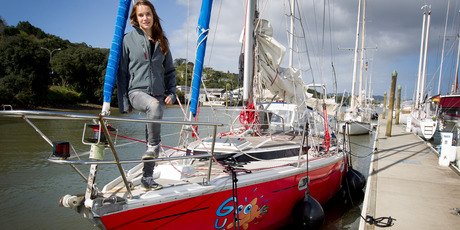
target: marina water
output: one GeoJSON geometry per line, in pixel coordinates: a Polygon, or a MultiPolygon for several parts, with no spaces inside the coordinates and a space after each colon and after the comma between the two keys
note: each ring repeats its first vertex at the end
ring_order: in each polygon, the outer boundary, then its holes
{"type": "MultiPolygon", "coordinates": [[[[86,184],[83,180],[70,166],[51,163],[47,161],[47,157],[52,153],[52,147],[30,126],[20,118],[0,118],[0,196],[4,198],[0,210],[0,225],[2,229],[97,229],[88,221],[71,209],[58,206],[59,198],[67,194],[80,194],[85,192],[86,184]]],[[[320,229],[357,229],[359,225],[362,202],[362,198],[355,198],[352,206],[348,197],[341,191],[330,201],[323,206],[326,214],[324,226],[320,229]]],[[[36,120],[30,119],[51,141],[69,141],[78,152],[89,151],[89,146],[81,144],[82,132],[84,125],[81,121],[74,121],[36,120]]],[[[375,131],[369,135],[353,136],[351,138],[353,167],[367,177],[374,139],[375,131]]],[[[126,124],[110,123],[120,130],[120,135],[140,140],[145,140],[145,124],[126,124]]],[[[96,181],[100,189],[119,174],[115,165],[100,165],[96,181]]],[[[176,135],[178,131],[176,127],[162,125],[162,144],[168,146],[177,146],[177,138],[169,138],[168,134],[176,135]]],[[[126,159],[138,159],[145,150],[145,145],[134,145],[119,158],[126,159]]],[[[181,108],[167,108],[163,119],[172,120],[181,120],[178,114],[182,114],[181,108]]],[[[210,108],[202,107],[200,118],[209,117],[213,113],[210,108]]],[[[100,110],[79,110],[74,112],[88,114],[98,114],[100,110]]],[[[117,111],[112,111],[112,116],[143,117],[136,113],[121,116],[117,111]]],[[[224,114],[221,119],[235,118],[234,114],[224,114]]],[[[113,158],[107,150],[105,154],[106,160],[113,158]]],[[[198,129],[200,135],[206,135],[207,130],[198,129]]],[[[87,167],[78,167],[87,175],[87,167]]],[[[129,169],[134,165],[123,165],[124,169],[129,169]]],[[[127,143],[123,139],[118,141],[122,143],[127,143]]],[[[210,118],[202,121],[214,121],[210,118]]]]}

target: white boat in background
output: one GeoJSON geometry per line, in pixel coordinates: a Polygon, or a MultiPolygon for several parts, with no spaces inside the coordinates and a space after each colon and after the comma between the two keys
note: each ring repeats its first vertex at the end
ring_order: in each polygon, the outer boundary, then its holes
{"type": "Polygon", "coordinates": [[[399,123],[402,124],[407,124],[408,118],[410,118],[411,114],[412,111],[414,106],[412,101],[404,101],[406,102],[402,102],[400,110],[399,119],[399,123]]]}
{"type": "Polygon", "coordinates": [[[435,133],[437,129],[438,122],[437,121],[437,103],[430,98],[426,102],[422,103],[419,109],[412,112],[411,115],[411,131],[416,134],[421,136],[427,140],[431,139],[435,133]]]}
{"type": "Polygon", "coordinates": [[[338,125],[339,123],[338,131],[342,133],[346,130],[344,127],[346,125],[350,127],[347,129],[348,135],[358,135],[369,134],[372,130],[372,121],[371,117],[373,113],[368,109],[366,104],[363,98],[362,87],[362,72],[363,66],[362,62],[364,49],[364,34],[365,0],[363,0],[364,6],[362,12],[362,19],[361,44],[360,49],[358,45],[360,31],[361,4],[361,0],[360,0],[358,4],[358,10],[357,27],[355,45],[354,53],[353,72],[352,88],[351,97],[351,103],[350,107],[346,109],[343,113],[339,114],[338,119],[338,125]],[[359,96],[357,99],[355,95],[357,70],[357,65],[358,53],[361,53],[360,72],[359,86],[358,88],[359,96]]]}
{"type": "Polygon", "coordinates": [[[339,114],[339,123],[338,121],[339,127],[339,132],[344,133],[345,131],[344,126],[347,125],[348,129],[346,134],[353,135],[358,135],[369,134],[369,133],[372,129],[370,115],[359,109],[355,109],[355,110],[348,108],[343,113],[339,114]]]}
{"type": "Polygon", "coordinates": [[[425,10],[423,18],[423,22],[421,40],[420,56],[418,76],[417,86],[416,101],[415,108],[412,110],[410,120],[411,118],[411,124],[410,128],[412,132],[416,134],[421,136],[427,140],[431,139],[435,133],[437,129],[437,105],[433,102],[432,98],[425,100],[425,90],[426,68],[429,35],[430,27],[431,11],[429,8],[427,13],[426,11],[429,6],[424,6],[425,10]]]}

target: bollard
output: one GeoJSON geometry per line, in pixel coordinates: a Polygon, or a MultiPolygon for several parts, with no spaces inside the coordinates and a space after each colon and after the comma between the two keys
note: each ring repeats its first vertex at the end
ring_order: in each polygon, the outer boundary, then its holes
{"type": "Polygon", "coordinates": [[[390,137],[391,135],[392,124],[393,116],[392,117],[393,112],[395,95],[396,82],[397,78],[397,73],[395,69],[392,74],[391,89],[390,94],[389,105],[387,123],[386,132],[386,136],[390,137]]]}

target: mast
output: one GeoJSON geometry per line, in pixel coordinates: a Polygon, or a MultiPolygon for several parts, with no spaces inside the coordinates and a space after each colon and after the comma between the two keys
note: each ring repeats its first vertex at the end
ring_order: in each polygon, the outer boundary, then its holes
{"type": "Polygon", "coordinates": [[[459,91],[458,90],[458,77],[459,69],[460,53],[460,34],[457,35],[458,44],[457,61],[456,69],[455,74],[455,78],[454,87],[452,91],[455,92],[459,91]]]}
{"type": "Polygon", "coordinates": [[[123,39],[123,35],[126,27],[126,22],[128,18],[130,5],[131,1],[120,0],[115,27],[115,30],[112,42],[109,56],[108,60],[106,73],[105,78],[103,94],[103,113],[105,109],[107,113],[110,106],[111,98],[114,88],[118,69],[119,61],[123,39]]]}
{"type": "Polygon", "coordinates": [[[361,7],[361,0],[358,0],[358,8],[357,25],[355,47],[354,51],[356,52],[354,54],[353,71],[352,90],[351,95],[351,108],[354,109],[356,105],[355,98],[354,99],[355,94],[356,76],[356,67],[357,69],[356,63],[357,65],[358,49],[359,31],[359,26],[361,7]]]}
{"type": "Polygon", "coordinates": [[[366,4],[366,0],[363,0],[363,13],[362,11],[363,16],[362,20],[361,39],[361,46],[360,53],[361,51],[360,57],[361,55],[360,62],[360,67],[359,84],[359,88],[358,96],[359,94],[358,100],[359,104],[363,103],[362,89],[363,75],[363,68],[364,42],[364,38],[365,32],[364,34],[365,28],[365,18],[366,4]]]}
{"type": "MultiPolygon", "coordinates": [[[[417,82],[416,101],[416,108],[419,108],[420,102],[420,97],[421,99],[420,92],[420,87],[422,71],[423,55],[424,39],[426,20],[426,12],[424,12],[423,16],[422,31],[421,36],[420,55],[419,62],[418,77],[417,82]]],[[[426,7],[426,6],[427,5],[423,6],[426,7]]]]}
{"type": "Polygon", "coordinates": [[[198,32],[196,60],[195,62],[193,78],[192,86],[192,90],[190,111],[194,117],[196,114],[201,83],[201,79],[202,75],[204,60],[206,48],[207,38],[209,30],[209,23],[211,14],[212,4],[212,0],[203,0],[202,3],[200,15],[198,22],[197,30],[198,32]]]}
{"type": "Polygon", "coordinates": [[[289,67],[292,68],[293,66],[293,51],[294,33],[294,6],[294,0],[291,0],[290,3],[290,9],[291,13],[290,18],[290,33],[289,50],[289,67]]]}
{"type": "Polygon", "coordinates": [[[252,83],[254,68],[254,49],[253,51],[254,43],[254,25],[256,5],[256,0],[247,0],[246,15],[244,37],[244,70],[243,93],[243,100],[246,104],[250,98],[251,93],[252,89],[252,83]]]}
{"type": "Polygon", "coordinates": [[[429,10],[427,20],[427,26],[425,42],[424,57],[422,73],[421,79],[422,79],[420,90],[421,95],[420,102],[423,100],[425,92],[424,93],[425,89],[426,71],[427,56],[428,50],[429,34],[430,28],[431,14],[431,10],[429,10]]]}
{"type": "Polygon", "coordinates": [[[448,21],[449,10],[450,6],[450,0],[448,0],[447,10],[446,14],[446,18],[444,30],[444,35],[442,49],[441,59],[439,75],[438,90],[437,92],[439,96],[441,92],[440,91],[441,83],[442,73],[443,65],[444,51],[445,47],[446,33],[448,21]]]}

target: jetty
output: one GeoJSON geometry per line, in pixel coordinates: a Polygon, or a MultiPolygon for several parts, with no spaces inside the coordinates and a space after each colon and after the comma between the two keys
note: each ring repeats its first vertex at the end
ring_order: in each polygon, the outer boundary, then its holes
{"type": "Polygon", "coordinates": [[[393,125],[391,137],[385,136],[387,119],[380,119],[375,146],[375,152],[372,157],[361,215],[365,218],[369,216],[368,220],[382,218],[383,223],[377,224],[370,224],[362,219],[359,226],[360,230],[385,229],[380,225],[388,222],[387,216],[394,219],[386,229],[428,229],[460,229],[460,177],[457,168],[440,166],[437,161],[439,155],[431,145],[412,133],[406,132],[404,125],[393,125]]]}

